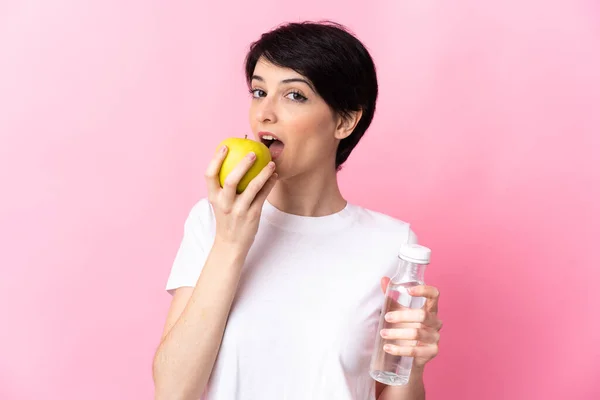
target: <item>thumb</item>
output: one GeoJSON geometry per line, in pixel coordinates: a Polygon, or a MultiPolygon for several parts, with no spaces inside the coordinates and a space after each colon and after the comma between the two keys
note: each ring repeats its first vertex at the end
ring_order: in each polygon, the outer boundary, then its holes
{"type": "Polygon", "coordinates": [[[381,278],[381,289],[383,293],[384,295],[386,291],[388,286],[391,279],[388,277],[385,277],[381,278]]]}

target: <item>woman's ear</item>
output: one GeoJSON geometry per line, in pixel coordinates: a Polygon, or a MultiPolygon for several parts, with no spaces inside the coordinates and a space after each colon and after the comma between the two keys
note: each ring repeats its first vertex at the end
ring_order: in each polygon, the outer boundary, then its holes
{"type": "Polygon", "coordinates": [[[344,116],[340,115],[338,119],[338,122],[335,134],[336,139],[342,140],[349,136],[353,132],[356,127],[362,116],[362,110],[357,111],[353,111],[344,116]]]}

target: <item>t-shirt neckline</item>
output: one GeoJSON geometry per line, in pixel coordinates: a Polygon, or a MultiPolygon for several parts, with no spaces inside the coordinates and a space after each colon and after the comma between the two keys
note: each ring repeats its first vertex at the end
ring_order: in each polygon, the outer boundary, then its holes
{"type": "Polygon", "coordinates": [[[317,217],[296,215],[285,212],[277,208],[266,199],[263,208],[263,215],[266,220],[273,225],[285,230],[301,233],[327,233],[343,229],[352,223],[354,215],[354,205],[347,201],[343,209],[335,213],[317,217]]]}

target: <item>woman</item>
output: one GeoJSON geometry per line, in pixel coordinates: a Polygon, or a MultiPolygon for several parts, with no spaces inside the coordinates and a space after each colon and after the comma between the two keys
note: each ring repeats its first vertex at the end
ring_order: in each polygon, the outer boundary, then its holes
{"type": "Polygon", "coordinates": [[[415,287],[413,295],[427,297],[425,309],[389,313],[391,322],[410,322],[414,328],[376,332],[383,299],[382,293],[396,268],[399,245],[416,240],[407,223],[347,202],[339,190],[335,175],[372,122],[378,90],[375,68],[369,53],[357,39],[340,26],[332,23],[291,23],[267,33],[252,45],[246,59],[246,76],[252,97],[249,116],[253,136],[269,146],[273,159],[239,196],[235,186],[256,158],[250,153],[227,178],[222,188],[217,176],[228,149],[218,151],[205,172],[209,195],[193,207],[185,223],[184,235],[166,286],[173,298],[153,367],[157,399],[247,399],[303,399],[403,400],[424,398],[423,366],[436,355],[441,323],[437,317],[438,290],[428,286],[415,287]],[[377,333],[392,339],[418,339],[418,346],[390,348],[389,353],[415,357],[410,383],[401,387],[385,386],[369,378],[369,362],[377,333]]]}

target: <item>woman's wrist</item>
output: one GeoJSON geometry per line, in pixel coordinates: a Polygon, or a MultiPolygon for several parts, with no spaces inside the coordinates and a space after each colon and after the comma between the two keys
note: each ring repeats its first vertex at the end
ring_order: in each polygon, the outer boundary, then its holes
{"type": "Polygon", "coordinates": [[[245,259],[249,251],[250,247],[249,245],[242,243],[223,240],[217,237],[214,241],[212,249],[212,252],[218,254],[223,257],[225,257],[233,262],[238,261],[242,263],[245,259]]]}

